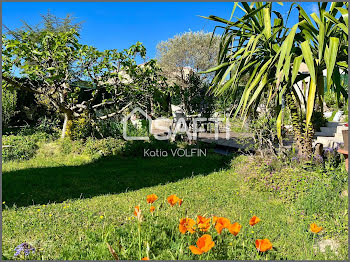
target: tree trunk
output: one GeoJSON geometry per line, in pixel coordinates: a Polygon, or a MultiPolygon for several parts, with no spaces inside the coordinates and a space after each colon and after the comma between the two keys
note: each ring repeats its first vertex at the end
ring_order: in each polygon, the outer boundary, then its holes
{"type": "Polygon", "coordinates": [[[296,99],[294,98],[292,93],[286,96],[286,101],[289,108],[291,112],[292,123],[294,135],[294,140],[296,147],[298,151],[298,155],[299,159],[304,160],[310,160],[312,155],[312,139],[314,131],[311,122],[308,128],[306,128],[305,121],[302,120],[302,114],[298,108],[296,99]]]}
{"type": "Polygon", "coordinates": [[[66,136],[70,138],[71,138],[71,130],[72,126],[73,114],[71,111],[66,111],[64,114],[64,122],[61,135],[61,138],[65,138],[66,136]]]}
{"type": "Polygon", "coordinates": [[[298,151],[298,155],[299,159],[304,160],[310,160],[312,156],[312,135],[304,133],[303,133],[301,137],[299,137],[297,145],[298,151]]]}

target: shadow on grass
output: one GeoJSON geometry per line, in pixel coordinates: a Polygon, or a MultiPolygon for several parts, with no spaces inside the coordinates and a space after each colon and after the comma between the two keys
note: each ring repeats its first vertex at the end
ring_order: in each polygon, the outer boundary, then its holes
{"type": "Polygon", "coordinates": [[[61,202],[68,199],[81,198],[87,198],[99,195],[112,193],[119,193],[177,181],[184,178],[201,174],[206,175],[216,170],[226,169],[229,158],[222,156],[208,153],[208,155],[200,157],[181,157],[129,158],[106,157],[89,164],[78,166],[69,166],[46,168],[32,168],[4,173],[2,178],[3,186],[3,200],[11,207],[14,203],[17,207],[37,204],[46,204],[50,202],[61,202]]]}

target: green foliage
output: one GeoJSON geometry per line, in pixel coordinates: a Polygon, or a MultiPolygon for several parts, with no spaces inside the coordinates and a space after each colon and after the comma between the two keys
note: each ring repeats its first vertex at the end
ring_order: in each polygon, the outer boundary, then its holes
{"type": "Polygon", "coordinates": [[[124,147],[125,141],[120,139],[117,139],[110,137],[102,139],[94,139],[90,137],[85,141],[83,148],[83,153],[86,154],[94,156],[94,155],[101,156],[116,155],[121,154],[122,151],[124,147]]]}
{"type": "Polygon", "coordinates": [[[158,63],[162,69],[162,74],[166,76],[168,84],[174,85],[169,89],[173,105],[184,104],[186,111],[190,114],[206,111],[210,114],[213,104],[212,97],[208,92],[208,81],[212,76],[197,75],[196,73],[207,69],[215,65],[218,52],[219,36],[201,31],[195,32],[189,32],[179,34],[165,41],[158,43],[157,50],[158,63]]]}
{"type": "Polygon", "coordinates": [[[38,148],[38,146],[35,141],[33,141],[29,136],[23,137],[7,136],[3,136],[3,144],[10,147],[7,147],[3,148],[2,153],[2,161],[4,162],[18,159],[21,160],[29,159],[35,155],[36,151],[38,148]]]}
{"type": "MultiPolygon", "coordinates": [[[[95,134],[97,138],[102,136],[103,138],[108,137],[121,138],[123,135],[123,122],[119,121],[116,119],[110,118],[112,119],[101,120],[97,122],[99,132],[95,134]]],[[[143,136],[141,137],[148,136],[149,134],[149,122],[144,119],[140,119],[139,121],[134,124],[130,121],[128,121],[127,126],[127,135],[132,137],[139,136],[143,136]]]]}
{"type": "MultiPolygon", "coordinates": [[[[320,128],[326,126],[326,125],[328,121],[323,115],[321,112],[314,112],[312,116],[312,121],[314,130],[316,131],[320,131],[320,128]]],[[[334,117],[334,116],[335,115],[331,116],[334,117]]]]}
{"type": "Polygon", "coordinates": [[[123,130],[123,126],[121,122],[117,121],[116,119],[110,118],[111,119],[102,120],[98,121],[97,124],[99,132],[99,133],[95,135],[99,135],[103,137],[115,137],[113,138],[121,137],[122,135],[123,130]]]}
{"type": "Polygon", "coordinates": [[[164,76],[160,75],[161,70],[153,59],[141,65],[137,65],[136,60],[137,56],[144,60],[146,56],[146,48],[139,42],[127,49],[120,51],[115,49],[100,51],[94,47],[80,44],[78,39],[79,35],[75,26],[71,25],[71,20],[60,21],[56,28],[54,19],[48,17],[47,30],[32,30],[28,28],[16,31],[15,36],[10,38],[3,36],[3,79],[11,87],[29,91],[36,94],[40,101],[47,105],[49,101],[55,108],[58,113],[76,117],[78,122],[72,124],[78,127],[76,134],[62,129],[63,136],[67,134],[80,138],[86,136],[81,127],[85,125],[82,120],[83,114],[87,115],[89,120],[96,120],[96,111],[103,107],[113,108],[117,112],[133,104],[139,103],[147,108],[149,112],[157,114],[168,111],[168,91],[164,76]],[[14,75],[15,70],[19,74],[20,78],[14,75]]]}
{"type": "MultiPolygon", "coordinates": [[[[204,17],[220,23],[225,30],[221,39],[218,62],[216,66],[202,73],[216,73],[212,83],[212,88],[217,96],[227,95],[228,90],[234,97],[240,82],[247,74],[250,76],[235,112],[235,117],[239,114],[245,121],[249,115],[254,114],[259,104],[267,98],[267,107],[273,107],[276,111],[276,125],[277,135],[281,140],[283,101],[288,100],[288,96],[293,96],[293,102],[287,104],[290,109],[294,105],[293,113],[297,120],[293,121],[295,135],[298,140],[300,154],[306,156],[310,154],[311,142],[310,135],[313,131],[311,123],[313,111],[317,110],[316,101],[318,96],[318,108],[322,112],[323,105],[324,81],[322,74],[323,70],[327,68],[327,81],[328,89],[337,94],[338,99],[342,96],[347,97],[347,92],[340,83],[340,71],[347,72],[347,51],[348,47],[347,36],[347,14],[341,14],[340,20],[333,18],[340,14],[343,6],[349,6],[346,2],[332,3],[328,8],[326,3],[319,4],[319,16],[314,13],[309,17],[299,4],[299,23],[288,28],[283,19],[283,15],[272,9],[273,3],[256,2],[250,5],[243,3],[236,3],[231,18],[235,9],[238,5],[246,14],[232,22],[216,16],[204,17]],[[294,83],[301,81],[307,76],[311,77],[307,99],[305,95],[297,96],[296,92],[300,92],[294,83]],[[299,74],[299,68],[303,60],[309,69],[309,74],[299,74]],[[305,100],[305,108],[301,107],[301,100],[305,100]]],[[[293,4],[287,14],[288,18],[294,4],[293,4]]]]}
{"type": "Polygon", "coordinates": [[[121,155],[124,147],[125,141],[123,140],[110,137],[99,139],[89,137],[84,140],[71,140],[67,138],[57,140],[56,144],[57,143],[59,147],[59,151],[58,154],[71,155],[69,154],[76,155],[83,155],[91,157],[94,159],[104,156],[121,155]]]}
{"type": "Polygon", "coordinates": [[[186,102],[185,105],[187,105],[186,111],[190,114],[198,113],[202,113],[202,117],[210,117],[214,109],[215,104],[214,100],[214,96],[209,92],[209,84],[203,81],[198,74],[190,74],[188,78],[189,83],[188,87],[181,91],[183,97],[186,102]]]}
{"type": "Polygon", "coordinates": [[[67,155],[72,154],[81,154],[82,152],[84,141],[82,140],[72,140],[67,137],[65,137],[65,138],[57,140],[57,143],[59,147],[59,151],[63,154],[67,155]]]}
{"type": "MultiPolygon", "coordinates": [[[[78,38],[77,40],[78,34],[74,28],[66,32],[54,32],[44,31],[39,33],[31,32],[21,32],[21,39],[7,39],[4,43],[4,48],[11,54],[9,54],[13,62],[13,65],[20,69],[20,73],[32,79],[45,81],[45,85],[51,85],[54,83],[57,85],[61,85],[66,81],[65,77],[71,70],[71,64],[77,57],[77,53],[79,49],[78,38]],[[52,54],[51,50],[60,50],[52,54]],[[46,61],[43,63],[38,63],[38,61],[46,61]]],[[[40,87],[44,88],[45,86],[40,87]]]]}
{"type": "Polygon", "coordinates": [[[194,32],[191,31],[176,35],[174,37],[162,42],[158,43],[157,48],[157,55],[159,64],[169,79],[174,81],[181,86],[181,82],[175,81],[181,79],[181,72],[185,67],[189,67],[197,72],[206,70],[215,65],[217,57],[220,38],[218,35],[213,35],[210,33],[206,33],[202,31],[194,32]],[[177,74],[179,79],[175,79],[177,74]]]}
{"type": "Polygon", "coordinates": [[[306,174],[300,171],[300,169],[296,169],[294,165],[291,167],[285,167],[277,166],[281,163],[273,163],[274,160],[265,162],[262,166],[256,168],[255,172],[251,172],[246,178],[246,183],[248,183],[251,188],[255,188],[260,191],[264,191],[273,192],[286,201],[293,201],[300,197],[304,196],[304,194],[308,194],[311,187],[316,186],[320,181],[317,173],[313,172],[309,172],[306,174]]]}
{"type": "Polygon", "coordinates": [[[253,148],[263,154],[264,151],[269,151],[273,154],[276,154],[275,149],[278,145],[278,140],[276,126],[276,118],[274,118],[270,112],[264,112],[257,117],[252,119],[249,123],[248,131],[254,135],[254,141],[253,148]]]}
{"type": "Polygon", "coordinates": [[[230,130],[237,133],[244,133],[249,132],[249,127],[240,120],[235,118],[236,119],[230,118],[229,117],[230,125],[230,130]]]}
{"type": "Polygon", "coordinates": [[[15,114],[16,105],[17,99],[17,94],[15,90],[12,91],[4,88],[2,90],[2,123],[3,127],[7,127],[11,119],[15,114]]]}
{"type": "Polygon", "coordinates": [[[59,131],[59,120],[54,118],[50,118],[46,116],[39,118],[36,128],[39,132],[51,133],[58,133],[59,131]]]}
{"type": "Polygon", "coordinates": [[[91,135],[92,130],[91,132],[92,127],[91,126],[91,122],[89,118],[84,114],[83,114],[78,118],[73,119],[71,129],[71,138],[74,140],[80,139],[84,139],[91,135]]]}
{"type": "Polygon", "coordinates": [[[324,158],[319,159],[314,156],[313,164],[301,163],[298,157],[284,158],[284,159],[275,157],[268,159],[256,158],[254,163],[250,161],[248,166],[247,175],[244,180],[249,187],[262,191],[270,192],[287,202],[291,201],[295,202],[299,199],[305,199],[305,201],[312,201],[311,192],[321,191],[316,194],[323,196],[336,193],[339,194],[345,189],[347,182],[347,178],[344,171],[344,162],[340,162],[340,156],[333,149],[326,149],[324,158]]]}
{"type": "Polygon", "coordinates": [[[22,27],[14,30],[12,30],[5,25],[4,26],[7,32],[7,34],[16,39],[20,39],[24,32],[29,32],[33,33],[33,39],[35,34],[39,35],[40,33],[45,31],[54,32],[66,32],[72,29],[74,29],[78,32],[81,30],[82,22],[75,22],[75,18],[70,14],[68,14],[64,17],[59,17],[52,14],[49,9],[46,14],[40,14],[41,18],[41,22],[35,25],[29,25],[26,21],[20,20],[23,24],[22,27]]]}
{"type": "Polygon", "coordinates": [[[52,137],[46,133],[42,132],[37,132],[33,134],[27,134],[23,131],[16,135],[3,135],[2,140],[2,144],[6,146],[2,151],[2,161],[5,162],[15,160],[26,160],[34,157],[39,147],[38,143],[39,144],[46,141],[49,141],[52,137]]]}
{"type": "MultiPolygon", "coordinates": [[[[343,97],[340,97],[338,100],[336,93],[328,91],[328,92],[325,93],[324,100],[328,108],[333,111],[341,110],[345,110],[346,109],[347,99],[343,97]]],[[[346,85],[345,88],[347,88],[346,85]]]]}

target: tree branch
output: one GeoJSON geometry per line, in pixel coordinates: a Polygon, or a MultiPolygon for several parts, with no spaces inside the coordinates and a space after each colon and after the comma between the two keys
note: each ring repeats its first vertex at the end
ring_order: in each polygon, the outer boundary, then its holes
{"type": "Polygon", "coordinates": [[[109,118],[115,116],[117,114],[119,114],[132,104],[132,102],[129,103],[120,110],[117,112],[111,113],[97,118],[101,120],[109,118]]]}
{"type": "Polygon", "coordinates": [[[42,94],[42,93],[35,90],[27,86],[25,86],[10,78],[3,75],[2,74],[2,79],[8,83],[9,84],[16,88],[22,89],[24,90],[38,94],[42,94]]]}

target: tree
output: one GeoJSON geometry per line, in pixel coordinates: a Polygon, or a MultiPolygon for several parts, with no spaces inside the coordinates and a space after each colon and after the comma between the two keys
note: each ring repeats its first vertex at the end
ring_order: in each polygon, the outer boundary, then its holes
{"type": "Polygon", "coordinates": [[[41,14],[42,21],[35,25],[29,25],[26,21],[22,21],[23,25],[22,27],[13,30],[9,28],[5,25],[2,26],[6,29],[8,35],[18,40],[21,38],[24,32],[31,32],[33,37],[39,36],[40,33],[44,31],[55,32],[67,32],[72,29],[74,29],[78,32],[81,30],[83,22],[75,22],[75,18],[71,14],[67,14],[65,17],[61,18],[54,15],[48,10],[46,14],[41,14]]]}
{"type": "MultiPolygon", "coordinates": [[[[64,115],[64,123],[62,129],[62,137],[71,134],[70,130],[73,118],[83,115],[88,115],[94,125],[98,108],[108,105],[113,106],[116,111],[126,104],[128,100],[133,98],[133,90],[137,89],[142,78],[140,76],[140,70],[137,65],[135,59],[138,55],[145,59],[146,50],[140,42],[123,51],[111,50],[99,51],[94,47],[80,44],[78,40],[79,35],[75,28],[67,30],[43,30],[39,31],[33,30],[18,32],[18,37],[12,38],[3,37],[3,80],[9,85],[17,89],[30,91],[47,97],[56,110],[64,115]],[[18,74],[27,81],[18,81],[14,74],[18,74]],[[132,80],[138,79],[137,84],[132,80]]],[[[145,68],[154,68],[155,63],[148,63],[145,68]]]]}
{"type": "Polygon", "coordinates": [[[181,73],[185,67],[189,67],[196,72],[202,71],[206,70],[215,65],[218,53],[219,37],[216,35],[212,36],[212,34],[203,32],[204,31],[194,32],[191,31],[176,35],[174,37],[162,42],[158,43],[157,48],[157,54],[158,62],[163,71],[170,77],[172,74],[177,72],[181,73]]]}
{"type": "MultiPolygon", "coordinates": [[[[215,72],[215,76],[212,82],[212,87],[216,95],[221,95],[230,88],[233,96],[241,78],[248,74],[250,77],[245,87],[234,116],[239,114],[245,120],[255,112],[263,97],[267,100],[266,105],[275,111],[278,138],[281,140],[282,115],[284,110],[283,101],[285,101],[291,112],[295,139],[299,156],[306,159],[310,158],[312,151],[312,142],[313,130],[311,121],[312,114],[315,109],[315,97],[323,97],[323,80],[319,77],[323,69],[327,69],[329,79],[335,79],[337,73],[333,69],[335,64],[346,70],[344,60],[348,44],[345,40],[340,42],[339,38],[347,31],[347,17],[342,16],[339,23],[334,18],[338,12],[344,11],[339,7],[346,5],[333,3],[328,11],[326,2],[319,5],[320,12],[325,18],[321,18],[321,22],[317,21],[316,14],[311,15],[318,25],[318,30],[313,26],[311,20],[299,5],[299,23],[290,28],[286,26],[293,4],[288,11],[286,23],[280,13],[272,9],[272,3],[242,3],[242,7],[236,2],[234,9],[238,6],[247,14],[233,22],[211,15],[207,18],[224,24],[224,31],[222,35],[219,54],[218,65],[206,72],[215,72]],[[302,97],[306,102],[306,116],[303,112],[296,88],[293,84],[309,76],[311,77],[307,96],[302,97]],[[307,65],[310,73],[305,75],[299,73],[300,64],[304,61],[307,65]],[[338,40],[342,47],[337,46],[338,40]],[[328,24],[324,25],[327,17],[328,24]],[[274,14],[273,25],[271,19],[274,14]],[[322,49],[320,43],[326,48],[322,49]],[[296,32],[299,26],[300,31],[296,32]],[[340,53],[335,50],[342,50],[340,53]],[[313,40],[312,45],[309,40],[313,40]]],[[[342,90],[338,87],[339,93],[342,90]]]]}
{"type": "Polygon", "coordinates": [[[148,114],[152,117],[160,116],[163,113],[168,113],[170,104],[169,97],[170,91],[166,81],[167,79],[163,75],[161,68],[157,65],[157,61],[155,59],[151,59],[151,60],[137,67],[135,74],[133,74],[132,82],[134,86],[133,91],[133,96],[135,103],[145,109],[148,114]]]}
{"type": "MultiPolygon", "coordinates": [[[[195,79],[192,74],[208,69],[216,64],[216,60],[218,55],[219,45],[219,36],[203,32],[204,31],[194,32],[190,31],[175,36],[165,41],[160,42],[157,46],[157,51],[158,63],[167,79],[169,83],[175,84],[173,91],[176,90],[181,97],[181,99],[186,111],[192,111],[191,106],[187,89],[195,83],[201,84],[197,88],[197,89],[204,84],[199,82],[207,81],[213,75],[200,76],[200,79],[195,79]]],[[[205,94],[207,90],[204,91],[203,94],[205,94]]]]}

